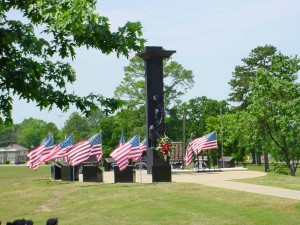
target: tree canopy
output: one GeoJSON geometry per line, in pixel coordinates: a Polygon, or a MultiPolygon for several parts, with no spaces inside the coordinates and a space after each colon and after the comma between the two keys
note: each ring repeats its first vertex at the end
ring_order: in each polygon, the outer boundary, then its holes
{"type": "Polygon", "coordinates": [[[220,115],[220,109],[222,109],[223,113],[227,113],[229,110],[228,104],[225,100],[221,101],[210,99],[204,96],[200,97],[198,97],[190,100],[182,105],[182,110],[185,111],[186,116],[187,130],[188,134],[192,133],[197,136],[201,136],[211,132],[213,130],[208,130],[206,126],[206,121],[210,116],[216,117],[220,115]]]}
{"type": "MultiPolygon", "coordinates": [[[[115,90],[115,95],[117,98],[121,98],[127,101],[127,104],[132,107],[138,108],[140,106],[145,104],[146,93],[145,92],[145,78],[144,61],[140,58],[136,56],[131,59],[129,66],[124,67],[124,71],[125,75],[121,83],[115,90]]],[[[165,59],[163,63],[164,77],[164,100],[165,108],[168,109],[172,103],[177,103],[180,101],[180,97],[184,95],[194,84],[194,76],[191,70],[184,69],[182,65],[170,59],[165,59]]]]}
{"type": "Polygon", "coordinates": [[[48,123],[42,120],[31,118],[28,119],[26,119],[20,124],[19,125],[17,131],[16,129],[17,135],[17,140],[18,144],[19,144],[30,149],[30,148],[35,147],[41,144],[42,140],[46,137],[47,134],[52,133],[57,141],[58,140],[60,139],[60,135],[58,129],[54,123],[48,123]]]}
{"type": "Polygon", "coordinates": [[[251,84],[252,92],[248,97],[251,103],[247,108],[247,112],[256,119],[275,146],[274,152],[277,150],[281,151],[281,156],[277,159],[284,161],[289,168],[292,175],[294,175],[300,158],[300,143],[299,139],[300,131],[300,118],[299,114],[300,106],[300,85],[297,81],[298,76],[297,75],[300,69],[300,60],[296,57],[291,57],[285,56],[280,53],[277,55],[272,57],[270,67],[267,69],[261,69],[256,72],[257,79],[251,84]]]}
{"type": "Polygon", "coordinates": [[[0,124],[0,147],[5,147],[9,145],[10,144],[16,143],[16,126],[12,124],[9,126],[2,124],[0,124]]]}
{"type": "Polygon", "coordinates": [[[243,109],[249,104],[247,101],[246,96],[251,92],[251,88],[250,83],[256,79],[256,72],[259,68],[263,68],[267,69],[270,65],[271,61],[271,57],[274,56],[277,50],[274,46],[268,45],[263,46],[265,47],[259,46],[252,50],[251,51],[248,58],[242,58],[243,65],[236,66],[234,71],[232,74],[232,79],[228,82],[231,87],[232,91],[229,95],[230,96],[229,100],[240,104],[241,108],[243,109]]]}
{"type": "Polygon", "coordinates": [[[70,104],[74,104],[78,109],[87,115],[100,104],[105,107],[107,113],[115,110],[121,103],[115,99],[108,99],[92,93],[84,97],[80,97],[73,93],[68,93],[66,84],[72,84],[76,78],[75,72],[69,64],[63,60],[69,58],[74,59],[76,55],[76,47],[84,46],[97,49],[105,54],[114,52],[118,55],[128,56],[131,51],[141,51],[145,41],[142,37],[142,27],[140,22],[127,22],[123,27],[119,27],[116,32],[111,32],[108,18],[99,15],[96,11],[96,0],[47,0],[43,1],[0,1],[0,85],[1,89],[0,100],[0,123],[12,123],[11,115],[14,95],[29,102],[35,102],[40,109],[57,107],[63,111],[69,110],[70,104]],[[23,20],[9,19],[9,12],[15,11],[23,15],[23,20]],[[36,36],[39,31],[46,37],[36,36]]]}

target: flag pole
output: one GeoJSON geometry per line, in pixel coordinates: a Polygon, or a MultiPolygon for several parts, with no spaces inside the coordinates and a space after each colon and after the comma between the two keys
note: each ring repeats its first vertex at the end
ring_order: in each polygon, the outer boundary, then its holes
{"type": "MultiPolygon", "coordinates": [[[[55,163],[54,161],[53,167],[53,171],[54,179],[52,180],[55,180],[55,163]]],[[[51,166],[50,168],[50,178],[51,176],[51,166]]],[[[49,135],[51,135],[51,132],[49,130],[49,135]]]]}
{"type": "Polygon", "coordinates": [[[103,152],[103,148],[102,141],[103,143],[102,134],[102,130],[100,130],[101,144],[102,148],[101,149],[101,160],[100,158],[98,168],[100,165],[100,170],[102,170],[102,174],[103,174],[105,169],[104,168],[104,161],[103,152]]]}
{"type": "MultiPolygon", "coordinates": [[[[183,155],[182,153],[183,157],[184,157],[186,153],[185,148],[185,122],[186,118],[185,109],[183,112],[183,155]]],[[[185,165],[184,160],[182,160],[182,170],[184,169],[185,165]]]]}
{"type": "MultiPolygon", "coordinates": [[[[141,153],[139,166],[140,174],[140,178],[142,184],[142,163],[141,165],[142,152],[141,153]]],[[[139,146],[140,144],[140,134],[139,136],[139,146]]]]}
{"type": "MultiPolygon", "coordinates": [[[[188,145],[189,147],[191,140],[192,142],[193,137],[193,133],[192,131],[188,145]]],[[[193,156],[194,154],[192,149],[192,157],[191,155],[192,159],[191,159],[193,163],[193,168],[195,168],[194,162],[193,158],[195,158],[193,156]]]]}
{"type": "MultiPolygon", "coordinates": [[[[72,164],[73,174],[73,181],[75,181],[75,170],[73,165],[72,164]]],[[[73,133],[72,134],[73,136],[73,133]]],[[[73,140],[74,140],[74,139],[73,138],[73,140]]],[[[73,142],[73,144],[74,144],[74,143],[73,142]]]]}
{"type": "MultiPolygon", "coordinates": [[[[219,164],[219,157],[218,159],[219,156],[218,145],[216,150],[217,154],[217,161],[218,171],[220,171],[219,164]]],[[[216,134],[216,140],[218,140],[217,135],[217,131],[216,134]]],[[[215,170],[215,166],[214,164],[214,168],[215,170]]]]}
{"type": "Polygon", "coordinates": [[[199,171],[200,164],[199,157],[199,153],[197,148],[197,154],[198,168],[198,173],[199,171]]]}

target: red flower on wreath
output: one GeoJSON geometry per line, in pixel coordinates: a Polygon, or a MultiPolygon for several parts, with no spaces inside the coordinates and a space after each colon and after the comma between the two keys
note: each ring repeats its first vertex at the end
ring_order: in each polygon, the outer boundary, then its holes
{"type": "Polygon", "coordinates": [[[158,139],[158,143],[156,149],[158,155],[162,160],[167,161],[167,160],[170,156],[174,148],[174,147],[171,140],[168,136],[165,135],[158,139]]]}

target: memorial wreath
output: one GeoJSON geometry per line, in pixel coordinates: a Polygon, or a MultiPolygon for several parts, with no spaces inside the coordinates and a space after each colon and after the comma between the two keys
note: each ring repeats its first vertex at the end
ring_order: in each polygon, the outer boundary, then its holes
{"type": "Polygon", "coordinates": [[[157,152],[159,157],[166,162],[168,161],[171,154],[174,148],[172,141],[168,136],[165,135],[160,138],[161,139],[156,140],[158,141],[156,149],[157,152]]]}

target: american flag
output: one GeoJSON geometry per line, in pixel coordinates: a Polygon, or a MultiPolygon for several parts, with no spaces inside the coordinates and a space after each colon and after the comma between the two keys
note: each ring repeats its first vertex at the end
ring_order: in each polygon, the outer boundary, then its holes
{"type": "Polygon", "coordinates": [[[102,155],[102,137],[100,132],[98,136],[97,134],[96,141],[96,143],[97,144],[93,145],[91,152],[91,156],[96,156],[96,157],[99,163],[100,159],[101,161],[102,155]]]}
{"type": "Polygon", "coordinates": [[[66,153],[67,150],[72,147],[73,143],[73,134],[71,134],[60,144],[55,147],[49,154],[41,158],[41,161],[44,162],[58,158],[64,157],[66,153]]]}
{"type": "Polygon", "coordinates": [[[142,155],[143,152],[147,150],[146,141],[146,139],[144,139],[139,145],[139,146],[132,148],[129,154],[129,159],[134,159],[135,161],[140,159],[142,155]]]}
{"type": "Polygon", "coordinates": [[[137,134],[127,142],[121,146],[115,149],[110,155],[117,163],[120,171],[124,171],[126,168],[128,164],[129,155],[131,150],[137,148],[139,148],[139,134],[137,134]]]}
{"type": "Polygon", "coordinates": [[[125,144],[125,141],[124,134],[125,133],[121,132],[121,137],[120,138],[118,147],[123,146],[121,145],[125,144]]]}
{"type": "Polygon", "coordinates": [[[191,164],[193,155],[193,150],[191,146],[192,140],[192,135],[191,135],[189,143],[187,148],[186,153],[184,160],[186,165],[187,165],[191,164]]]}
{"type": "Polygon", "coordinates": [[[147,142],[146,138],[140,143],[139,147],[140,146],[141,153],[142,152],[146,152],[147,150],[147,142]]]}
{"type": "Polygon", "coordinates": [[[87,161],[91,155],[91,154],[95,155],[99,155],[102,154],[101,139],[101,135],[102,134],[98,133],[93,136],[87,140],[80,142],[77,143],[70,148],[66,151],[66,161],[72,165],[74,166],[78,165],[83,162],[87,161]]]}
{"type": "Polygon", "coordinates": [[[193,140],[191,144],[191,147],[196,154],[197,154],[202,150],[209,150],[214,149],[218,147],[217,140],[217,135],[216,131],[214,131],[204,136],[193,140]]]}
{"type": "Polygon", "coordinates": [[[34,170],[37,170],[41,162],[41,158],[46,155],[50,153],[51,150],[55,147],[54,144],[54,138],[52,134],[49,134],[43,141],[39,146],[31,150],[27,155],[27,156],[29,159],[29,161],[25,164],[34,170]]]}

